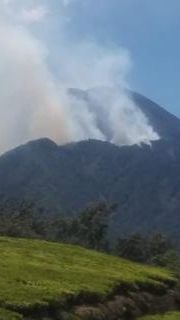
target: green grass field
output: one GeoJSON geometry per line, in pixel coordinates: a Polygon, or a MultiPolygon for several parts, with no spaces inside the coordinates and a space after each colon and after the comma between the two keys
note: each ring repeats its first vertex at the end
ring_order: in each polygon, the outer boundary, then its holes
{"type": "Polygon", "coordinates": [[[168,313],[164,315],[160,315],[150,316],[144,317],[138,320],[180,320],[180,312],[174,312],[172,313],[168,313]]]}
{"type": "Polygon", "coordinates": [[[19,320],[20,318],[15,314],[11,314],[4,309],[11,310],[18,310],[19,307],[31,307],[36,304],[44,305],[51,301],[56,301],[68,294],[76,295],[82,291],[91,292],[99,294],[105,294],[111,291],[116,284],[125,283],[131,284],[138,283],[148,283],[155,286],[166,280],[172,280],[173,276],[166,270],[136,264],[125,260],[88,250],[80,247],[74,246],[35,240],[29,240],[5,238],[0,239],[0,305],[0,320],[19,320]]]}
{"type": "Polygon", "coordinates": [[[21,320],[24,318],[21,315],[15,312],[11,311],[1,308],[0,309],[0,319],[3,320],[21,320]]]}

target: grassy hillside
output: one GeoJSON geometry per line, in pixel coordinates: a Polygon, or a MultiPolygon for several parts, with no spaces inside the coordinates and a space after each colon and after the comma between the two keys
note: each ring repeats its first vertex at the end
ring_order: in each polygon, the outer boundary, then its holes
{"type": "Polygon", "coordinates": [[[0,319],[3,320],[21,320],[24,318],[19,314],[17,313],[6,309],[0,308],[0,319]]]}
{"type": "Polygon", "coordinates": [[[179,320],[180,318],[180,312],[174,312],[172,313],[168,313],[164,315],[157,315],[144,317],[139,320],[179,320]]]}
{"type": "Polygon", "coordinates": [[[115,285],[122,283],[133,284],[137,282],[141,284],[146,283],[156,286],[167,280],[172,280],[173,278],[169,271],[140,265],[121,259],[74,246],[66,245],[35,240],[29,240],[5,238],[0,238],[0,250],[1,254],[0,263],[0,319],[11,320],[19,319],[18,315],[9,313],[11,309],[16,311],[25,308],[33,308],[34,305],[44,305],[51,301],[59,301],[63,296],[70,295],[76,295],[83,291],[94,293],[102,295],[111,291],[115,285]]]}

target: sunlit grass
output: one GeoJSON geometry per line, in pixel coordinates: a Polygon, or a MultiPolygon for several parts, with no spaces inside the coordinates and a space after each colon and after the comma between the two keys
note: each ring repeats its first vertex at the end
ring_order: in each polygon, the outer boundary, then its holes
{"type": "MultiPolygon", "coordinates": [[[[148,283],[155,286],[166,280],[172,280],[173,278],[169,271],[161,269],[140,265],[115,257],[89,250],[76,246],[48,242],[44,241],[5,238],[1,237],[0,242],[0,305],[4,308],[16,310],[20,307],[27,307],[36,304],[46,304],[50,301],[58,300],[67,294],[77,295],[79,292],[83,291],[96,293],[101,295],[111,291],[116,284],[125,283],[131,284],[138,283],[148,283]]],[[[6,311],[0,311],[0,318],[3,319],[1,313],[6,311]]],[[[16,320],[15,314],[13,318],[9,318],[16,320]]],[[[9,320],[8,315],[5,319],[9,320]]]]}
{"type": "Polygon", "coordinates": [[[23,319],[22,316],[17,313],[7,310],[6,310],[2,308],[0,308],[0,319],[3,320],[21,320],[23,319]]]}
{"type": "Polygon", "coordinates": [[[160,315],[148,316],[138,319],[141,320],[180,320],[180,312],[171,312],[173,313],[168,313],[164,315],[160,315]]]}

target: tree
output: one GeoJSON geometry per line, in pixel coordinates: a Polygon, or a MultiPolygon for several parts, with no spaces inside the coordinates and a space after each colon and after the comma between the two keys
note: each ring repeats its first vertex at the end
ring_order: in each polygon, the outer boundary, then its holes
{"type": "Polygon", "coordinates": [[[169,239],[163,234],[158,233],[150,236],[149,237],[144,235],[139,234],[135,234],[131,235],[127,238],[119,239],[116,247],[116,254],[120,256],[134,261],[163,266],[168,266],[171,257],[173,257],[173,261],[177,260],[176,259],[175,254],[176,250],[175,247],[169,239]]]}
{"type": "Polygon", "coordinates": [[[129,237],[123,239],[119,239],[117,245],[116,249],[116,253],[120,256],[125,258],[128,259],[139,262],[145,262],[148,260],[149,254],[149,247],[148,242],[146,238],[139,234],[134,234],[129,237]]]}
{"type": "MultiPolygon", "coordinates": [[[[81,213],[78,218],[74,218],[77,219],[76,229],[76,238],[78,239],[78,243],[87,247],[90,248],[97,250],[107,250],[108,246],[107,234],[108,224],[109,219],[112,212],[115,208],[115,206],[114,205],[110,205],[105,202],[101,203],[99,203],[91,206],[86,209],[82,212],[81,213]]],[[[75,232],[74,228],[72,228],[72,234],[74,234],[75,232]]]]}

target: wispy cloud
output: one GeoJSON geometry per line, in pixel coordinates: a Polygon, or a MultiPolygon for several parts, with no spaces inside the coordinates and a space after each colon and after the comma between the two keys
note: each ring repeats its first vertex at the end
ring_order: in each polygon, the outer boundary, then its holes
{"type": "Polygon", "coordinates": [[[26,8],[22,9],[21,13],[21,17],[24,22],[26,23],[30,23],[39,22],[43,20],[47,16],[49,12],[46,6],[34,6],[36,7],[26,8]]]}
{"type": "Polygon", "coordinates": [[[1,16],[2,16],[12,22],[24,23],[28,23],[28,24],[40,22],[47,16],[49,12],[48,7],[46,1],[38,1],[38,3],[31,0],[27,0],[26,2],[21,0],[3,0],[2,5],[0,5],[1,12],[1,16]]]}

